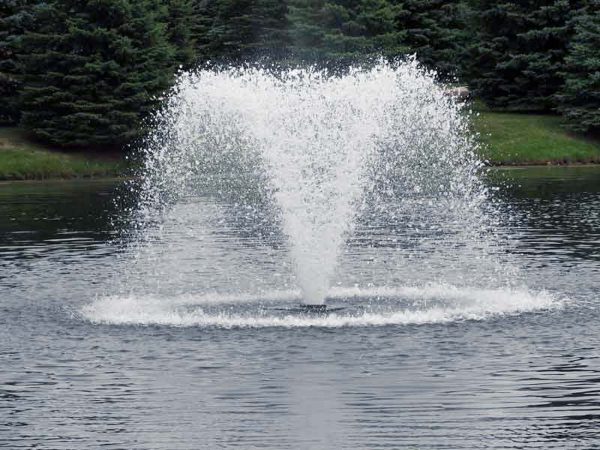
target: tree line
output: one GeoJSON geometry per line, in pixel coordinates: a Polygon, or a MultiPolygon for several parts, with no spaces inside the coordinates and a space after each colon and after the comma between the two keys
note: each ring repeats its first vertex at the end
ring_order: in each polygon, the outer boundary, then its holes
{"type": "Polygon", "coordinates": [[[354,63],[366,64],[378,57],[392,59],[415,53],[422,65],[436,71],[440,81],[466,83],[474,94],[494,109],[530,112],[560,113],[572,130],[594,134],[600,133],[600,0],[184,0],[0,0],[0,124],[20,124],[42,141],[66,147],[86,146],[121,147],[141,135],[140,121],[155,107],[178,71],[206,64],[239,64],[264,61],[279,66],[311,64],[336,72],[354,63]]]}

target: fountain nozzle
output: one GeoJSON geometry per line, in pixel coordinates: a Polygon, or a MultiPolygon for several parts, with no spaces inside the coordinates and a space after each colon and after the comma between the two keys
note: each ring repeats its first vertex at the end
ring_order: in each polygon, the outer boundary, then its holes
{"type": "Polygon", "coordinates": [[[310,312],[319,312],[326,311],[328,307],[324,304],[302,304],[301,307],[304,310],[310,312]]]}

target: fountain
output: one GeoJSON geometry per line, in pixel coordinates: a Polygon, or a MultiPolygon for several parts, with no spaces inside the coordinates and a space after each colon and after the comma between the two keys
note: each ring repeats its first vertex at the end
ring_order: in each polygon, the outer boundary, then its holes
{"type": "Polygon", "coordinates": [[[381,325],[471,319],[546,307],[554,302],[551,296],[524,288],[503,236],[500,209],[484,183],[485,168],[477,155],[477,145],[469,128],[469,112],[414,60],[394,63],[381,62],[368,68],[350,68],[344,75],[330,76],[313,68],[277,71],[261,68],[231,68],[184,73],[154,119],[144,150],[132,226],[127,228],[122,281],[112,284],[108,293],[82,309],[83,315],[94,322],[233,327],[381,325]]]}
{"type": "Polygon", "coordinates": [[[371,68],[352,68],[342,76],[331,76],[314,69],[273,72],[266,69],[255,68],[202,71],[182,74],[174,91],[157,117],[146,151],[144,198],[145,211],[172,203],[196,190],[209,190],[234,199],[238,207],[255,207],[256,202],[272,202],[281,216],[282,228],[288,239],[297,282],[302,291],[302,302],[307,305],[323,305],[344,240],[351,233],[356,216],[366,208],[383,208],[389,195],[433,195],[448,203],[467,209],[471,216],[485,195],[477,175],[480,167],[460,104],[444,93],[444,88],[436,83],[432,74],[420,69],[415,60],[402,63],[389,64],[382,62],[371,68]]]}

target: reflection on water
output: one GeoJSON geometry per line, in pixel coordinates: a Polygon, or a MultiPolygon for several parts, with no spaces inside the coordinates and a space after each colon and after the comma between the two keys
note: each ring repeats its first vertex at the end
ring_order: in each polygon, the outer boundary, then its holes
{"type": "Polygon", "coordinates": [[[576,264],[578,258],[600,260],[600,236],[598,232],[600,223],[600,175],[597,168],[584,166],[565,170],[544,168],[514,169],[502,173],[502,177],[511,180],[511,184],[518,186],[510,195],[513,199],[510,203],[514,225],[509,231],[518,233],[517,243],[519,251],[526,254],[541,253],[545,260],[551,259],[566,265],[576,264]]]}
{"type": "MultiPolygon", "coordinates": [[[[114,182],[0,184],[0,447],[11,448],[250,448],[490,448],[591,449],[600,446],[600,245],[600,169],[593,167],[567,169],[513,169],[494,173],[491,183],[501,186],[497,199],[503,212],[501,230],[509,242],[506,260],[520,268],[520,278],[532,290],[527,298],[517,285],[513,291],[468,289],[468,283],[454,289],[416,283],[425,263],[448,274],[453,263],[426,238],[449,230],[422,229],[414,216],[412,226],[392,229],[384,223],[358,229],[342,258],[332,302],[347,308],[337,316],[364,319],[366,313],[389,319],[388,309],[404,318],[385,323],[332,324],[337,314],[304,318],[274,308],[291,305],[298,295],[277,223],[256,224],[257,219],[207,200],[192,200],[170,220],[190,222],[182,237],[166,225],[136,261],[121,244],[111,223],[117,219],[112,200],[118,187],[114,182]],[[221,317],[223,322],[246,312],[251,319],[289,316],[302,326],[244,323],[207,325],[199,319],[221,317]],[[205,278],[218,281],[224,292],[211,292],[205,278]],[[227,298],[227,292],[250,292],[255,294],[227,298]],[[233,274],[226,268],[232,264],[247,269],[233,274]],[[395,291],[378,289],[392,280],[395,291]],[[116,317],[133,319],[118,325],[116,317]],[[178,270],[165,273],[175,262],[178,270]],[[104,322],[99,314],[113,314],[104,322]]],[[[472,276],[476,281],[485,262],[473,261],[472,276]]]]}

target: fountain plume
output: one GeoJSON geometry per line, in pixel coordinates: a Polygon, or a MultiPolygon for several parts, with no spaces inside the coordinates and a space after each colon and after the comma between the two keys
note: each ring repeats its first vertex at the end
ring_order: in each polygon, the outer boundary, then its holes
{"type": "Polygon", "coordinates": [[[356,67],[334,77],[313,68],[283,70],[276,73],[264,68],[230,68],[222,70],[203,70],[182,74],[163,108],[154,118],[155,125],[145,147],[144,180],[141,208],[148,220],[183,197],[199,192],[212,192],[243,208],[256,211],[256,205],[267,204],[278,215],[280,225],[289,242],[289,250],[304,304],[317,305],[325,301],[345,239],[352,231],[357,216],[372,210],[384,215],[390,198],[434,197],[453,213],[454,224],[469,216],[469,225],[458,232],[469,233],[479,228],[471,226],[481,214],[479,205],[488,196],[479,178],[481,167],[461,103],[444,93],[444,87],[436,83],[434,74],[424,71],[414,59],[393,63],[381,62],[368,68],[356,67]]]}

